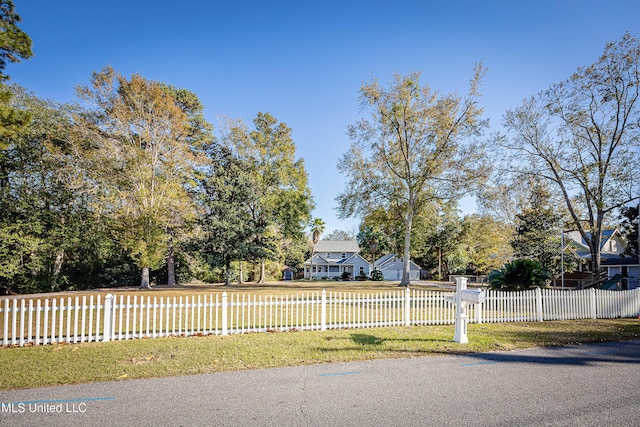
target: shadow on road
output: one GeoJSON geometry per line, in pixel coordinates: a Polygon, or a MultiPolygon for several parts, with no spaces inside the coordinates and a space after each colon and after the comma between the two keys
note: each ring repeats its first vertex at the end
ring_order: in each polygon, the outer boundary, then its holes
{"type": "Polygon", "coordinates": [[[471,349],[446,339],[434,339],[424,338],[416,339],[394,338],[382,338],[371,334],[355,333],[343,340],[353,342],[355,346],[336,349],[325,348],[320,350],[328,352],[351,350],[362,350],[363,346],[377,349],[384,352],[397,353],[404,356],[409,352],[417,356],[438,355],[444,355],[459,356],[478,360],[478,364],[487,363],[521,363],[547,365],[583,366],[605,362],[609,363],[632,364],[640,363],[640,340],[610,342],[561,346],[544,347],[544,351],[539,355],[524,354],[520,351],[504,351],[473,353],[471,349]],[[398,341],[416,341],[434,343],[449,343],[456,348],[436,349],[412,350],[397,348],[382,348],[383,344],[398,341]]]}
{"type": "Polygon", "coordinates": [[[555,365],[583,366],[598,363],[640,364],[640,340],[630,341],[601,343],[558,347],[546,347],[543,355],[525,355],[520,352],[470,353],[463,356],[479,360],[483,362],[504,363],[519,363],[555,365]]]}

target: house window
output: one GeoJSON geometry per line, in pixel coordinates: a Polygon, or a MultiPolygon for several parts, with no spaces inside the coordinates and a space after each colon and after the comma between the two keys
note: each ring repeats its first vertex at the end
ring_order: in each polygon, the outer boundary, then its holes
{"type": "Polygon", "coordinates": [[[328,258],[332,257],[331,256],[331,253],[327,253],[326,256],[328,258]]]}
{"type": "Polygon", "coordinates": [[[346,257],[346,253],[342,253],[341,256],[342,259],[345,259],[346,257]]]}
{"type": "Polygon", "coordinates": [[[359,268],[360,275],[364,275],[364,268],[365,267],[361,266],[359,268]]]}

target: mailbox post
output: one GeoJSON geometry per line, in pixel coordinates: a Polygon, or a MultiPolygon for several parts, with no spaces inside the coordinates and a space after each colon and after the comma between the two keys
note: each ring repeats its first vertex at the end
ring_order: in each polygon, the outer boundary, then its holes
{"type": "Polygon", "coordinates": [[[456,316],[454,341],[460,343],[468,343],[467,330],[468,321],[467,310],[467,304],[477,304],[485,302],[485,295],[484,291],[467,289],[467,278],[459,277],[454,280],[456,280],[456,293],[454,301],[456,305],[456,316]]]}

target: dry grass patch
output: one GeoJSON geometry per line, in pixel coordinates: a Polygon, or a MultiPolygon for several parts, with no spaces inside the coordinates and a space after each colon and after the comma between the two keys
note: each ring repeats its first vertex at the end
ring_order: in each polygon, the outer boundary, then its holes
{"type": "MultiPolygon", "coordinates": [[[[398,287],[399,282],[383,281],[350,281],[346,282],[325,280],[307,281],[287,281],[271,282],[264,284],[249,283],[232,285],[195,283],[179,285],[174,287],[160,286],[155,286],[147,290],[143,290],[136,287],[106,288],[43,294],[35,294],[15,295],[8,298],[42,300],[56,298],[73,299],[100,295],[103,299],[108,293],[118,296],[123,295],[166,298],[193,296],[208,294],[237,293],[243,293],[255,295],[291,295],[326,291],[333,292],[367,293],[397,291],[403,288],[398,287]]],[[[420,284],[411,286],[412,289],[437,290],[447,290],[439,285],[420,284]]],[[[444,281],[442,285],[450,285],[444,281]]]]}

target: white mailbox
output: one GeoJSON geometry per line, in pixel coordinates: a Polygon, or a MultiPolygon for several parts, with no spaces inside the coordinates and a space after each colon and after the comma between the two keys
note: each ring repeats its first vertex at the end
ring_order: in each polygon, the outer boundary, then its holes
{"type": "MultiPolygon", "coordinates": [[[[460,343],[468,343],[467,330],[468,319],[467,314],[467,306],[470,304],[483,304],[486,300],[486,296],[484,290],[472,289],[467,289],[467,278],[459,277],[456,280],[456,292],[453,301],[456,305],[456,317],[454,341],[460,343]]],[[[446,299],[451,301],[451,297],[447,296],[446,299]]]]}
{"type": "Polygon", "coordinates": [[[485,292],[483,290],[473,289],[465,289],[461,291],[461,297],[463,301],[468,303],[477,304],[484,303],[486,300],[485,292]]]}

